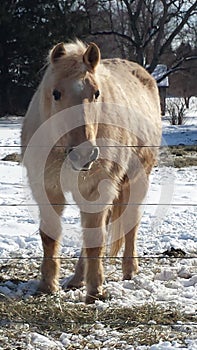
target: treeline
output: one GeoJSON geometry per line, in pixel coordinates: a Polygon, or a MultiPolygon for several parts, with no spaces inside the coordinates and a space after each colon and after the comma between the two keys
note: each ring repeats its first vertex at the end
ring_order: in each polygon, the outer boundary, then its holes
{"type": "MultiPolygon", "coordinates": [[[[77,37],[88,42],[93,41],[97,42],[101,48],[103,57],[112,57],[117,56],[134,60],[145,66],[151,73],[158,63],[165,63],[169,66],[173,66],[184,57],[194,56],[196,52],[196,28],[193,16],[197,8],[197,1],[187,0],[187,6],[183,0],[130,0],[30,0],[2,0],[0,8],[0,116],[7,114],[24,114],[30,99],[42,76],[46,57],[50,48],[57,42],[73,40],[77,37]],[[180,54],[181,44],[183,49],[180,54]]],[[[194,69],[196,65],[194,58],[192,65],[194,69]]]]}
{"type": "Polygon", "coordinates": [[[42,74],[42,68],[45,63],[45,59],[51,46],[60,41],[73,40],[76,36],[82,38],[88,33],[87,22],[85,18],[85,13],[76,9],[76,5],[77,1],[41,0],[2,0],[0,7],[0,114],[10,113],[23,114],[28,104],[32,94],[38,83],[42,74]]]}

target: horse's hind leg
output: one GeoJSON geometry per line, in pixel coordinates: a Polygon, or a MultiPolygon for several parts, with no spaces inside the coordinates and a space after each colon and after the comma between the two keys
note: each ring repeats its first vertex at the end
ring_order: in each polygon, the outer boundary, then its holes
{"type": "Polygon", "coordinates": [[[84,277],[84,271],[85,265],[84,263],[85,253],[83,249],[81,250],[81,254],[76,265],[74,274],[70,280],[69,278],[68,284],[67,282],[66,288],[71,289],[79,288],[83,285],[84,277]]]}
{"type": "Polygon", "coordinates": [[[136,244],[138,227],[138,223],[127,233],[125,235],[125,248],[122,263],[123,280],[130,280],[138,271],[138,262],[136,244]]]}
{"type": "Polygon", "coordinates": [[[47,193],[49,201],[49,205],[46,204],[40,207],[41,222],[40,227],[40,233],[42,241],[44,256],[43,261],[41,266],[41,270],[42,278],[39,287],[39,292],[50,293],[56,292],[59,287],[59,274],[60,264],[58,256],[59,250],[61,231],[60,215],[61,215],[63,210],[65,201],[63,193],[56,194],[48,192],[47,193]]]}
{"type": "Polygon", "coordinates": [[[114,220],[113,237],[112,235],[113,242],[111,248],[111,255],[115,256],[119,250],[123,242],[125,243],[125,246],[122,263],[123,279],[131,279],[138,271],[138,264],[136,244],[138,227],[138,208],[134,205],[129,205],[129,199],[130,193],[129,182],[125,182],[119,190],[119,197],[114,203],[112,219],[112,224],[114,220]]]}
{"type": "Polygon", "coordinates": [[[140,211],[140,202],[141,204],[146,193],[147,187],[147,179],[143,177],[141,179],[140,176],[138,180],[133,184],[129,182],[131,188],[129,189],[125,186],[123,189],[123,202],[127,203],[127,207],[123,215],[123,226],[124,234],[125,246],[122,263],[123,280],[130,280],[134,275],[138,273],[138,268],[137,245],[137,237],[141,214],[140,211]]]}

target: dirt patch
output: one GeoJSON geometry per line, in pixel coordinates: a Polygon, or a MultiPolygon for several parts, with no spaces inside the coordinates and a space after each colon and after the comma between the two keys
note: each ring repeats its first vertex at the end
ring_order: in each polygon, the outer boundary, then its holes
{"type": "Polygon", "coordinates": [[[186,256],[186,253],[181,249],[176,249],[172,247],[171,246],[170,250],[168,250],[164,252],[163,253],[164,256],[179,258],[182,258],[186,256]]]}
{"type": "Polygon", "coordinates": [[[18,153],[11,153],[13,154],[9,154],[5,156],[5,157],[0,160],[4,161],[8,161],[21,163],[22,159],[21,160],[21,155],[18,153]]]}

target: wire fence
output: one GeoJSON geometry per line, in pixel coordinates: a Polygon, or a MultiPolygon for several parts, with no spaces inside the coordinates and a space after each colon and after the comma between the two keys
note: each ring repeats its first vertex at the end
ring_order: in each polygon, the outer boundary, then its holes
{"type": "MultiPolygon", "coordinates": [[[[152,202],[134,203],[107,203],[101,202],[99,203],[91,203],[91,206],[101,206],[105,205],[114,206],[142,206],[147,206],[151,207],[155,206],[168,207],[168,206],[175,207],[192,207],[197,208],[197,203],[171,203],[173,202],[165,203],[152,202]]],[[[118,145],[109,145],[105,146],[101,146],[101,148],[110,147],[115,148],[113,147],[134,148],[144,148],[142,147],[154,148],[167,149],[175,146],[157,145],[118,145]]],[[[0,207],[17,207],[21,208],[26,207],[37,207],[36,203],[28,203],[18,202],[13,203],[6,202],[8,203],[2,202],[4,203],[0,203],[0,207]]],[[[46,206],[63,206],[63,205],[67,207],[72,206],[77,206],[80,204],[72,203],[42,203],[39,205],[46,206]]],[[[148,257],[138,256],[139,259],[162,259],[166,258],[170,259],[174,259],[174,256],[167,256],[159,255],[155,256],[150,254],[148,257]]],[[[12,144],[10,145],[0,145],[0,148],[11,148],[16,149],[21,148],[21,145],[12,144]]],[[[184,260],[185,259],[192,259],[196,258],[195,254],[194,256],[184,256],[184,260]]],[[[101,259],[108,259],[117,258],[117,257],[106,256],[101,259]]],[[[5,259],[11,259],[9,260],[18,259],[23,259],[23,257],[15,258],[10,257],[5,259]]],[[[179,145],[175,147],[185,148],[192,146],[187,146],[179,145]]],[[[72,258],[68,257],[59,257],[59,259],[63,260],[72,258]]],[[[61,148],[64,146],[55,145],[54,148],[61,148]]],[[[41,259],[41,257],[31,257],[30,259],[41,259]]],[[[41,148],[41,145],[37,145],[35,146],[29,146],[32,147],[41,148]]],[[[182,259],[183,256],[176,256],[177,259],[182,259]]],[[[78,258],[72,257],[73,260],[78,258]]],[[[1,259],[4,259],[2,256],[1,259]]],[[[118,257],[120,259],[122,257],[118,257]]],[[[22,146],[25,147],[27,146],[22,146]]],[[[46,147],[48,146],[43,146],[46,147]]]]}
{"type": "MultiPolygon", "coordinates": [[[[170,256],[166,250],[166,254],[164,251],[163,255],[158,254],[158,255],[138,256],[131,256],[127,257],[121,256],[112,256],[92,257],[81,256],[80,258],[84,260],[86,259],[91,260],[99,259],[100,260],[109,260],[114,259],[121,260],[125,259],[136,258],[140,260],[148,260],[152,259],[163,260],[167,259],[172,260],[178,259],[182,260],[186,260],[197,259],[197,255],[193,255],[189,256],[187,255],[179,256],[175,254],[170,256]]],[[[20,260],[18,261],[25,260],[42,260],[44,256],[34,256],[28,257],[20,256],[17,256],[13,257],[1,257],[0,259],[3,260],[20,260]]],[[[63,256],[57,256],[52,258],[50,257],[45,257],[45,260],[59,260],[64,261],[69,260],[67,261],[74,260],[78,260],[80,256],[71,256],[67,257],[63,256]]],[[[196,266],[193,266],[194,269],[196,269],[196,266]]]]}
{"type": "MultiPolygon", "coordinates": [[[[156,206],[187,207],[197,207],[197,203],[169,203],[147,202],[143,203],[95,203],[97,204],[91,203],[92,206],[96,205],[96,206],[100,205],[119,206],[150,206],[156,206]]],[[[164,252],[160,254],[156,255],[140,256],[135,256],[140,260],[160,259],[161,260],[167,259],[171,260],[178,259],[185,259],[189,260],[196,259],[197,255],[188,255],[182,251],[173,252],[164,252]]],[[[139,148],[145,147],[152,148],[152,147],[156,148],[165,149],[172,146],[167,146],[163,145],[159,146],[149,145],[124,145],[118,146],[108,145],[100,147],[113,147],[136,148],[141,147],[139,148]]],[[[29,257],[17,256],[11,257],[1,257],[1,260],[11,261],[16,260],[42,260],[42,256],[33,256],[29,257]]],[[[27,207],[27,203],[7,203],[3,202],[5,203],[0,203],[0,207],[27,207]]],[[[68,206],[79,206],[75,203],[43,203],[40,205],[45,206],[53,205],[51,206],[59,206],[63,205],[68,206]]],[[[104,260],[117,259],[121,260],[126,258],[122,256],[103,256],[98,258],[104,260]]],[[[56,257],[62,261],[71,260],[77,260],[79,256],[69,256],[67,257],[63,256],[56,257]]],[[[20,145],[0,145],[0,148],[11,148],[16,149],[20,148],[20,145]]],[[[32,207],[36,206],[37,208],[37,203],[28,203],[28,207],[32,207]]],[[[36,148],[39,148],[43,146],[37,145],[36,148]]],[[[63,146],[53,146],[59,148],[63,146]]],[[[87,259],[84,255],[83,259],[87,259]]],[[[45,259],[50,259],[49,257],[45,259]]]]}

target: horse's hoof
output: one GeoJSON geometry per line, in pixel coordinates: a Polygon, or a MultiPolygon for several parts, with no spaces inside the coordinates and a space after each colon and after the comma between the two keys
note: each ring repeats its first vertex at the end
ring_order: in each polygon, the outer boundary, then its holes
{"type": "Polygon", "coordinates": [[[84,286],[84,284],[83,280],[81,280],[79,281],[75,279],[75,276],[71,275],[73,276],[71,276],[67,278],[62,281],[61,285],[64,291],[69,290],[75,290],[80,288],[84,286]]]}
{"type": "Polygon", "coordinates": [[[56,283],[51,284],[47,283],[44,281],[40,281],[36,294],[36,295],[45,294],[53,294],[57,292],[58,292],[59,288],[59,285],[56,283]]]}
{"type": "Polygon", "coordinates": [[[76,285],[72,284],[68,284],[67,286],[62,289],[66,290],[74,290],[82,288],[84,285],[84,284],[82,281],[81,283],[76,285]]]}
{"type": "Polygon", "coordinates": [[[123,281],[126,280],[130,280],[134,277],[130,274],[125,274],[123,277],[123,281]]]}
{"type": "Polygon", "coordinates": [[[86,296],[85,303],[88,304],[94,304],[95,302],[95,301],[99,300],[104,301],[106,297],[104,294],[99,293],[95,295],[87,294],[86,296]]]}
{"type": "Polygon", "coordinates": [[[129,273],[125,273],[123,276],[123,280],[130,280],[134,278],[138,273],[138,271],[133,271],[129,273]]]}

